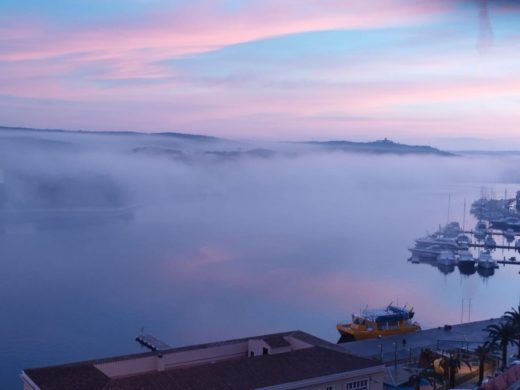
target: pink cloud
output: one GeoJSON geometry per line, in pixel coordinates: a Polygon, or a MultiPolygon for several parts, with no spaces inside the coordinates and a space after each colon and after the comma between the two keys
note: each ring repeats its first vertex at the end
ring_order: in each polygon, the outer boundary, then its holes
{"type": "Polygon", "coordinates": [[[309,1],[305,2],[293,0],[283,2],[273,1],[252,2],[250,6],[233,13],[223,11],[211,1],[200,0],[178,10],[145,15],[135,20],[94,27],[81,25],[66,31],[50,25],[45,26],[43,20],[37,20],[31,30],[14,26],[8,27],[4,34],[14,38],[17,44],[0,51],[0,59],[6,61],[17,61],[43,59],[72,55],[85,55],[84,59],[97,60],[103,59],[120,60],[122,64],[119,70],[123,73],[115,78],[133,76],[148,77],[157,71],[148,72],[149,67],[137,63],[148,64],[180,56],[209,51],[236,44],[290,34],[322,30],[378,28],[419,22],[421,16],[432,13],[435,7],[421,3],[403,3],[392,0],[384,0],[372,5],[355,1],[309,1]],[[131,63],[134,70],[124,69],[131,63]]]}

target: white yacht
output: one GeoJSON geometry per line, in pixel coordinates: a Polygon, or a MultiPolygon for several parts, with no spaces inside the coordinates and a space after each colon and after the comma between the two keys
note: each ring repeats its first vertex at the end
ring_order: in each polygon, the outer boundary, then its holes
{"type": "Polygon", "coordinates": [[[456,241],[461,249],[468,249],[470,244],[471,244],[471,240],[469,236],[464,234],[459,234],[456,241]]]}
{"type": "Polygon", "coordinates": [[[479,221],[476,225],[475,229],[474,230],[474,235],[478,240],[482,240],[484,239],[486,235],[487,227],[486,223],[482,221],[479,221]]]}
{"type": "Polygon", "coordinates": [[[474,266],[475,260],[472,254],[468,250],[458,251],[458,264],[461,266],[467,266],[471,265],[474,266]]]}
{"type": "Polygon", "coordinates": [[[438,264],[446,266],[454,265],[456,262],[456,260],[453,252],[448,250],[444,250],[438,255],[437,260],[438,264]]]}
{"type": "Polygon", "coordinates": [[[409,248],[412,254],[412,259],[415,258],[422,258],[437,259],[443,250],[443,249],[444,248],[439,245],[417,245],[417,246],[413,248],[409,248]]]}
{"type": "Polygon", "coordinates": [[[479,268],[483,268],[492,269],[496,268],[496,262],[492,257],[489,251],[482,251],[479,256],[478,261],[477,259],[477,264],[479,268]]]}
{"type": "Polygon", "coordinates": [[[487,248],[495,248],[496,246],[496,242],[492,235],[488,235],[485,239],[484,242],[484,246],[487,248]]]}
{"type": "Polygon", "coordinates": [[[515,239],[515,233],[513,229],[509,228],[503,232],[503,235],[507,242],[510,243],[514,241],[515,239]]]}

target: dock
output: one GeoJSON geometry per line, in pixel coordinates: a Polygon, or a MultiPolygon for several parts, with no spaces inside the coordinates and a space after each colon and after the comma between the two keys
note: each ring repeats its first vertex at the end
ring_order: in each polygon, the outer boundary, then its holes
{"type": "Polygon", "coordinates": [[[171,346],[158,339],[151,335],[147,334],[139,334],[135,339],[138,343],[144,347],[149,349],[152,351],[160,351],[167,350],[172,348],[171,346]]]}
{"type": "MultiPolygon", "coordinates": [[[[490,235],[503,236],[503,232],[502,230],[494,229],[496,230],[489,229],[486,231],[486,235],[490,235]]],[[[470,230],[461,230],[460,233],[466,234],[475,235],[476,231],[470,230]]],[[[520,236],[520,233],[518,232],[513,232],[515,236],[520,236]]]]}
{"type": "Polygon", "coordinates": [[[501,245],[487,246],[484,244],[483,244],[472,243],[467,245],[470,247],[476,248],[493,249],[501,249],[514,251],[518,250],[515,246],[507,245],[501,245]]]}

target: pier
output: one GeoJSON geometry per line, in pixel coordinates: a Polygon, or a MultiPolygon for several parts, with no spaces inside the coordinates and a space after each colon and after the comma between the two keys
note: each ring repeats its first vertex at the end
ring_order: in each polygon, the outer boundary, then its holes
{"type": "Polygon", "coordinates": [[[473,244],[468,244],[469,247],[477,248],[492,249],[499,249],[510,250],[514,251],[518,249],[514,246],[497,245],[493,246],[487,246],[483,244],[479,244],[471,243],[473,244]]]}

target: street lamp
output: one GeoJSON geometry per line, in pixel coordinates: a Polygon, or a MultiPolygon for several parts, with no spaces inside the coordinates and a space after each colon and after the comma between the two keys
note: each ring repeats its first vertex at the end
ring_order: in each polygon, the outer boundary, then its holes
{"type": "Polygon", "coordinates": [[[396,370],[397,366],[397,343],[395,342],[393,342],[394,348],[394,367],[396,370]]]}

